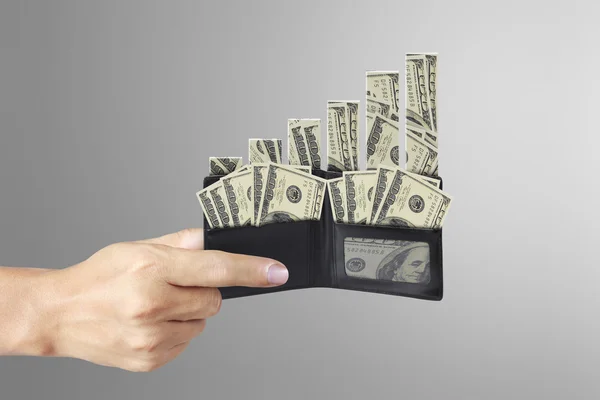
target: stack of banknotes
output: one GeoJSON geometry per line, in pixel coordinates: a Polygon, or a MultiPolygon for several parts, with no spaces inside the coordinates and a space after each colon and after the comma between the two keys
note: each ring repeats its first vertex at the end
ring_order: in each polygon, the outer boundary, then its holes
{"type": "MultiPolygon", "coordinates": [[[[203,209],[207,222],[211,228],[223,228],[247,226],[259,226],[271,223],[292,222],[304,220],[319,220],[327,187],[327,180],[318,177],[311,174],[310,167],[280,164],[269,162],[256,162],[229,172],[217,181],[196,193],[203,209]]],[[[222,164],[219,159],[213,159],[210,164],[217,163],[222,164]]],[[[233,166],[232,158],[227,158],[226,162],[233,166]]]]}
{"type": "Polygon", "coordinates": [[[364,142],[360,140],[359,123],[360,100],[339,100],[327,102],[327,170],[341,173],[341,178],[326,180],[310,174],[325,165],[320,147],[321,137],[321,120],[317,118],[290,118],[287,122],[287,165],[283,161],[283,144],[281,139],[249,139],[248,165],[243,166],[242,157],[211,157],[209,161],[210,175],[221,176],[218,182],[196,193],[211,228],[222,228],[249,225],[259,226],[267,223],[320,219],[325,190],[329,190],[333,218],[336,223],[397,226],[436,229],[441,228],[453,198],[440,189],[438,150],[438,126],[436,102],[436,53],[407,53],[406,58],[405,89],[406,99],[404,168],[400,167],[399,71],[366,71],[365,124],[366,132],[364,142]],[[362,172],[359,163],[360,143],[365,143],[366,167],[362,172]]]}
{"type": "Polygon", "coordinates": [[[442,227],[444,219],[450,206],[452,198],[439,189],[440,183],[438,179],[418,175],[398,167],[379,165],[376,170],[364,171],[345,171],[341,178],[327,180],[333,217],[336,223],[356,224],[361,225],[396,226],[419,228],[438,229],[442,227]]]}

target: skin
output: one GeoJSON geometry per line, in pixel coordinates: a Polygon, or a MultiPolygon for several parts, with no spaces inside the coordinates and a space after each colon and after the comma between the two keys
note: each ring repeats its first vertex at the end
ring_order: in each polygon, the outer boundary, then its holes
{"type": "Polygon", "coordinates": [[[222,299],[218,287],[236,286],[271,287],[284,284],[288,277],[287,269],[275,260],[203,249],[203,231],[198,229],[190,229],[153,239],[112,244],[102,249],[81,263],[59,270],[0,267],[0,355],[12,355],[77,358],[97,364],[133,371],[152,371],[173,360],[205,329],[207,319],[216,315],[220,311],[222,299]]]}

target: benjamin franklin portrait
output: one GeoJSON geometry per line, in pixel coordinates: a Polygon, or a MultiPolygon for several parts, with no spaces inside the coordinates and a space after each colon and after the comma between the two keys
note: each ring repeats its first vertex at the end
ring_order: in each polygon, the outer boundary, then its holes
{"type": "Polygon", "coordinates": [[[427,284],[430,280],[430,256],[428,243],[409,243],[408,245],[400,247],[385,257],[377,269],[377,279],[411,283],[427,284]]]}

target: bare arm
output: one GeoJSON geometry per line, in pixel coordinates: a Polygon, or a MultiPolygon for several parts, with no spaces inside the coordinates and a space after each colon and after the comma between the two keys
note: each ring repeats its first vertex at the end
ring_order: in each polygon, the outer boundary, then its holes
{"type": "Polygon", "coordinates": [[[41,356],[52,354],[52,337],[51,330],[46,321],[49,319],[47,314],[52,306],[53,298],[47,279],[48,270],[32,268],[16,268],[0,267],[0,355],[18,355],[41,356]]]}
{"type": "Polygon", "coordinates": [[[50,270],[0,267],[0,355],[22,355],[68,357],[83,359],[101,365],[111,366],[134,371],[149,371],[162,366],[179,355],[194,337],[202,332],[208,319],[219,312],[221,305],[220,287],[231,286],[269,287],[286,283],[288,276],[287,269],[276,261],[266,258],[203,250],[202,230],[186,230],[178,233],[139,242],[118,243],[102,249],[80,264],[61,270],[50,270]]]}

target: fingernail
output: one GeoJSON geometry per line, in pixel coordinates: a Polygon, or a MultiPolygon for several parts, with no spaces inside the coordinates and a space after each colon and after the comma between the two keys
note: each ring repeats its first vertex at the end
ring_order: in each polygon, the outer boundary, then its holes
{"type": "Polygon", "coordinates": [[[286,283],[289,276],[288,270],[284,266],[280,264],[274,264],[269,267],[268,272],[268,280],[270,284],[274,284],[278,285],[286,283]]]}

